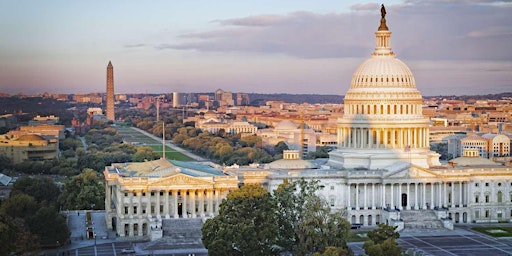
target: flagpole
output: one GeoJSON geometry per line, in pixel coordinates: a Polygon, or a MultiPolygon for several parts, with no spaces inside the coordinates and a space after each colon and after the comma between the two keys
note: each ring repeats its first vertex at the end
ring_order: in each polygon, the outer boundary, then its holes
{"type": "Polygon", "coordinates": [[[162,149],[163,153],[162,158],[165,159],[166,159],[165,148],[165,123],[166,122],[162,121],[162,128],[163,126],[162,135],[162,149]]]}

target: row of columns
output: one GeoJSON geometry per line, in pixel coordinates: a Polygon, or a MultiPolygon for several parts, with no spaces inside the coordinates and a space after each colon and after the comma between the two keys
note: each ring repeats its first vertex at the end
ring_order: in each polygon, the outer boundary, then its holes
{"type": "Polygon", "coordinates": [[[403,210],[420,209],[426,209],[436,207],[462,207],[468,204],[470,196],[469,193],[469,183],[460,181],[462,182],[441,182],[411,183],[389,183],[383,184],[377,183],[352,183],[346,186],[347,190],[347,209],[364,210],[382,208],[386,208],[403,210]],[[406,198],[401,198],[404,193],[406,198]],[[448,184],[451,184],[451,188],[448,188],[448,184]]]}
{"type": "Polygon", "coordinates": [[[338,141],[339,145],[344,148],[359,148],[363,149],[382,148],[398,148],[403,149],[409,146],[413,148],[424,148],[429,146],[428,139],[428,127],[412,128],[394,128],[390,129],[386,128],[370,128],[348,127],[337,128],[339,136],[338,141]]]}
{"type": "Polygon", "coordinates": [[[171,189],[167,190],[159,190],[148,192],[144,192],[138,191],[130,192],[132,191],[120,192],[119,200],[117,205],[122,206],[117,208],[118,216],[122,216],[143,215],[170,218],[171,216],[174,218],[195,218],[199,216],[213,216],[218,212],[220,203],[223,197],[223,193],[227,193],[227,190],[219,189],[171,189]],[[181,204],[182,212],[180,217],[179,210],[180,203],[181,204]],[[145,207],[145,213],[143,213],[143,207],[145,207]]]}
{"type": "MultiPolygon", "coordinates": [[[[365,105],[354,103],[347,106],[348,114],[355,115],[359,114],[370,115],[416,115],[422,113],[422,104],[395,104],[373,105],[365,105]]],[[[386,83],[394,82],[394,78],[387,77],[385,82],[383,77],[380,78],[386,83]]],[[[375,78],[376,81],[379,78],[375,78]]],[[[403,82],[407,84],[407,81],[403,82]]]]}

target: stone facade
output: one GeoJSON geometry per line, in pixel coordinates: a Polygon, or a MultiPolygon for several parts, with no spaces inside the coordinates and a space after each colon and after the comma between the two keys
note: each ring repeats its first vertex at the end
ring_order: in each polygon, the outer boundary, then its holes
{"type": "Polygon", "coordinates": [[[107,227],[115,230],[119,236],[124,237],[151,236],[155,239],[161,236],[162,219],[177,218],[207,218],[215,216],[218,212],[220,203],[230,190],[238,189],[238,179],[234,176],[228,176],[217,169],[198,163],[183,163],[162,159],[158,160],[140,163],[130,163],[114,164],[105,168],[106,192],[105,206],[107,227]]]}

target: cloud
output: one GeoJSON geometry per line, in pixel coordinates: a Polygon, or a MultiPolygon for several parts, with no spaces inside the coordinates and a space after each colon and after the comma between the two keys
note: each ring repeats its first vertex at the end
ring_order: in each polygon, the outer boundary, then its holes
{"type": "Polygon", "coordinates": [[[138,44],[127,44],[123,46],[126,48],[139,48],[147,46],[145,45],[147,44],[140,43],[138,44]]]}
{"type": "Polygon", "coordinates": [[[283,16],[277,15],[256,15],[258,16],[254,16],[248,17],[235,19],[219,20],[213,21],[225,26],[227,25],[242,26],[268,26],[277,24],[287,19],[283,16]]]}
{"type": "Polygon", "coordinates": [[[356,4],[351,6],[350,9],[353,11],[371,11],[380,10],[380,5],[376,3],[367,3],[365,4],[356,4]]]}
{"type": "Polygon", "coordinates": [[[503,26],[504,27],[491,27],[485,28],[481,30],[475,30],[468,33],[468,36],[473,37],[485,37],[504,36],[512,36],[512,28],[503,26]]]}
{"type": "MultiPolygon", "coordinates": [[[[231,19],[212,21],[220,25],[214,29],[197,32],[181,34],[174,43],[164,42],[154,48],[160,50],[170,49],[179,50],[192,50],[200,52],[243,52],[263,54],[281,54],[298,58],[341,58],[370,56],[375,44],[373,32],[377,29],[380,21],[380,5],[376,3],[352,5],[351,12],[341,13],[332,13],[296,12],[283,15],[257,15],[231,19]]],[[[400,59],[426,59],[465,60],[488,59],[503,60],[512,59],[512,51],[509,50],[512,43],[510,24],[512,24],[512,4],[508,2],[485,0],[480,1],[474,0],[461,1],[443,0],[434,1],[418,0],[411,0],[402,4],[386,6],[387,12],[387,24],[392,32],[392,47],[400,59]]]]}

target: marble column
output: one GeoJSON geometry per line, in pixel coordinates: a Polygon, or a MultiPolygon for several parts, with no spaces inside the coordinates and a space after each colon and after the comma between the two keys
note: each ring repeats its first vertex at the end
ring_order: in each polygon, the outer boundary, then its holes
{"type": "Polygon", "coordinates": [[[206,193],[207,193],[207,213],[209,217],[212,217],[213,215],[213,203],[212,190],[210,189],[208,189],[206,193]]]}
{"type": "Polygon", "coordinates": [[[426,207],[426,185],[427,183],[425,182],[421,184],[423,184],[422,202],[422,209],[424,209],[425,211],[426,207]]]}
{"type": "Polygon", "coordinates": [[[410,200],[411,202],[410,197],[411,197],[410,190],[410,184],[411,183],[407,182],[406,187],[407,194],[406,201],[406,209],[409,210],[411,209],[410,204],[410,200]]]}
{"type": "Polygon", "coordinates": [[[415,185],[415,198],[414,209],[417,210],[419,209],[418,198],[418,183],[414,183],[415,185]]]}
{"type": "Polygon", "coordinates": [[[178,190],[173,190],[172,193],[173,193],[174,205],[173,210],[174,208],[174,218],[179,218],[178,205],[179,207],[178,202],[178,190]]]}
{"type": "Polygon", "coordinates": [[[160,211],[160,190],[157,190],[156,193],[156,200],[155,211],[157,218],[158,218],[162,217],[159,215],[161,214],[160,211]]]}
{"type": "Polygon", "coordinates": [[[169,203],[170,205],[169,198],[169,190],[165,190],[164,193],[165,193],[164,196],[164,202],[165,202],[164,206],[164,210],[165,218],[168,219],[170,218],[169,203]]]}
{"type": "Polygon", "coordinates": [[[375,198],[375,183],[372,183],[372,200],[371,209],[376,209],[375,198]]]}
{"type": "Polygon", "coordinates": [[[383,182],[381,185],[381,193],[382,191],[381,198],[381,208],[384,209],[385,209],[387,205],[386,204],[386,184],[383,182]]]}
{"type": "Polygon", "coordinates": [[[199,203],[199,213],[200,217],[204,217],[204,190],[200,190],[198,191],[199,203]]]}
{"type": "Polygon", "coordinates": [[[188,218],[188,199],[187,190],[182,190],[182,218],[188,218]]]}
{"type": "Polygon", "coordinates": [[[398,186],[398,206],[399,210],[402,210],[403,209],[402,204],[402,183],[399,183],[398,186]]]}
{"type": "Polygon", "coordinates": [[[346,184],[347,190],[347,210],[351,210],[351,184],[349,183],[346,184]]]}
{"type": "Polygon", "coordinates": [[[355,204],[356,210],[357,210],[361,209],[359,207],[359,185],[360,184],[356,183],[355,192],[355,197],[356,201],[355,204]]]}
{"type": "Polygon", "coordinates": [[[451,200],[450,204],[450,207],[454,207],[455,205],[455,187],[454,189],[455,184],[454,182],[450,182],[451,186],[451,193],[450,200],[451,198],[450,202],[451,200]]]}
{"type": "Polygon", "coordinates": [[[391,183],[390,186],[390,192],[391,190],[390,199],[390,205],[391,209],[394,209],[395,208],[394,191],[394,183],[391,183]]]}
{"type": "Polygon", "coordinates": [[[197,204],[195,196],[196,190],[192,190],[190,193],[191,209],[191,216],[192,218],[196,218],[196,202],[197,204]]]}
{"type": "Polygon", "coordinates": [[[131,191],[129,193],[128,191],[129,199],[128,214],[131,218],[135,213],[134,214],[133,204],[134,206],[133,201],[133,193],[135,192],[131,191]]]}
{"type": "Polygon", "coordinates": [[[363,209],[366,210],[368,209],[367,204],[368,206],[367,201],[367,183],[364,183],[364,202],[363,209]]]}
{"type": "Polygon", "coordinates": [[[152,199],[151,196],[151,192],[149,189],[146,193],[146,201],[147,199],[146,208],[146,213],[149,219],[152,215],[151,210],[151,202],[152,204],[151,199],[152,199]]]}

